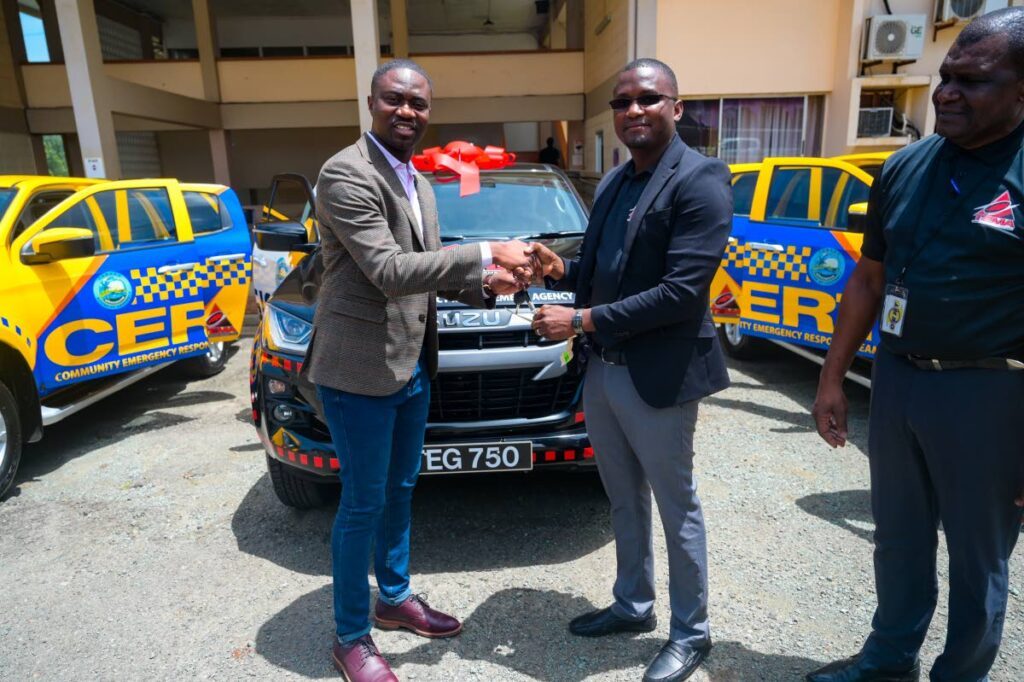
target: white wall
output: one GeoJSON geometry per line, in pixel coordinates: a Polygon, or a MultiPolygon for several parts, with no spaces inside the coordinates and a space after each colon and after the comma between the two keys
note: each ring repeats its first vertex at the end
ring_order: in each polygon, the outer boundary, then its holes
{"type": "Polygon", "coordinates": [[[503,123],[506,149],[509,151],[517,152],[521,151],[536,152],[543,146],[539,141],[539,125],[535,122],[523,122],[519,123],[503,123]]]}

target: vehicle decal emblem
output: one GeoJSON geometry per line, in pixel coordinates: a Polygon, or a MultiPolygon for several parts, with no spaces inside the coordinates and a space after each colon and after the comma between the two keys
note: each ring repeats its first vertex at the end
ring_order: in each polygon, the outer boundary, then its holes
{"type": "Polygon", "coordinates": [[[976,208],[972,223],[988,226],[998,229],[1011,231],[1016,228],[1013,211],[1019,204],[1012,204],[1010,195],[1008,191],[1004,191],[988,204],[976,208]]]}
{"type": "Polygon", "coordinates": [[[133,287],[128,278],[117,272],[106,272],[96,279],[93,286],[93,294],[98,303],[105,308],[112,310],[122,308],[133,300],[133,287]]]}
{"type": "Polygon", "coordinates": [[[835,284],[842,279],[846,266],[844,254],[838,250],[830,247],[821,249],[814,254],[809,263],[808,274],[813,281],[821,285],[826,286],[835,284]]]}

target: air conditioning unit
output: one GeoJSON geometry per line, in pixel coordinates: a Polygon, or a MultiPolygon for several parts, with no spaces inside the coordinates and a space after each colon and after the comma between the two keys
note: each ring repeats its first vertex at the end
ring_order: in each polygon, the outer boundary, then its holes
{"type": "Polygon", "coordinates": [[[868,18],[865,28],[864,60],[870,61],[903,60],[919,58],[922,54],[924,46],[926,15],[876,15],[868,18]]]}
{"type": "Polygon", "coordinates": [[[894,107],[871,107],[859,109],[857,132],[857,138],[880,137],[886,137],[891,135],[894,107]]]}
{"type": "Polygon", "coordinates": [[[1009,0],[936,0],[936,22],[944,23],[949,22],[967,22],[979,16],[1000,9],[1009,7],[1009,0]]]}

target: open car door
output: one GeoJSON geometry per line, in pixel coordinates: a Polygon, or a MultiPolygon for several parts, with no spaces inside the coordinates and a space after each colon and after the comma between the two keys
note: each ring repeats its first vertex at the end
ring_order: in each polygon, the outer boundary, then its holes
{"type": "MultiPolygon", "coordinates": [[[[315,215],[315,196],[313,188],[306,177],[297,173],[283,173],[273,176],[269,201],[261,209],[257,226],[264,226],[282,222],[298,223],[306,227],[308,243],[319,242],[319,228],[315,215]]],[[[307,254],[300,252],[269,251],[253,245],[253,286],[254,294],[261,305],[272,295],[282,281],[307,254]]]]}

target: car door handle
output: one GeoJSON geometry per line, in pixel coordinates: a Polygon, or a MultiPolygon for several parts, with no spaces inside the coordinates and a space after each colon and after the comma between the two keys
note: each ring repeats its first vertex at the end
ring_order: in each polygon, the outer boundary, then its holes
{"type": "Polygon", "coordinates": [[[777,252],[784,252],[784,247],[779,244],[755,242],[747,242],[747,247],[757,250],[777,252]]]}
{"type": "Polygon", "coordinates": [[[176,272],[181,272],[194,270],[199,263],[193,262],[187,263],[161,266],[157,271],[158,274],[164,274],[176,272]]]}
{"type": "Polygon", "coordinates": [[[218,262],[222,261],[244,259],[247,254],[241,253],[237,253],[235,254],[221,255],[208,257],[207,260],[209,262],[218,262]]]}

